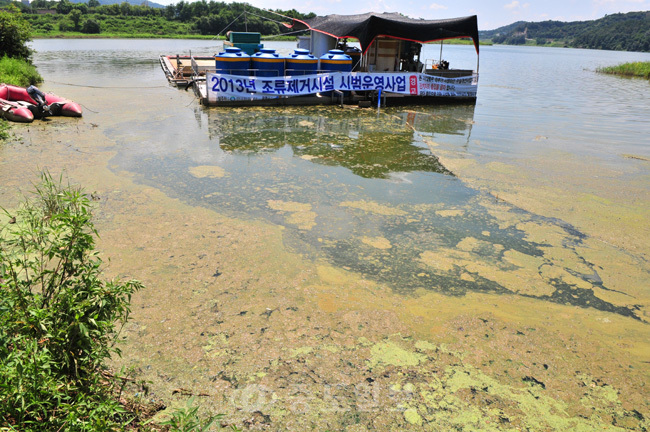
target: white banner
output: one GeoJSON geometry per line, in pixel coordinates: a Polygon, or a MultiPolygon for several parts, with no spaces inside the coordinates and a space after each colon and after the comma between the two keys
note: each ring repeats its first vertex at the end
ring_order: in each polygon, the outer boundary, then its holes
{"type": "Polygon", "coordinates": [[[207,79],[208,101],[212,103],[220,101],[248,100],[311,95],[335,90],[346,91],[375,91],[379,90],[394,93],[409,95],[459,97],[476,97],[477,84],[475,77],[448,78],[417,73],[383,73],[361,72],[330,72],[309,75],[276,77],[258,77],[209,73],[207,79]]]}

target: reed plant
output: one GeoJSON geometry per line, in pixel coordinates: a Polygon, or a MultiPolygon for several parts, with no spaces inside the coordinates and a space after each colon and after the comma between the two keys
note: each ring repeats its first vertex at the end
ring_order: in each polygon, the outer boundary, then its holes
{"type": "Polygon", "coordinates": [[[630,62],[614,66],[599,68],[597,71],[601,73],[611,74],[624,76],[631,77],[639,77],[647,79],[650,79],[650,62],[630,62]]]}

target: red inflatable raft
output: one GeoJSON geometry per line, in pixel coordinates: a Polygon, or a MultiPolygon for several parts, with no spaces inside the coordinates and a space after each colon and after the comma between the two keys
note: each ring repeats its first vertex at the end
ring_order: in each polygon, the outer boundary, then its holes
{"type": "MultiPolygon", "coordinates": [[[[0,107],[2,110],[2,116],[8,120],[22,122],[31,122],[34,118],[34,108],[40,104],[31,97],[26,88],[5,84],[0,84],[0,107]]],[[[44,115],[59,115],[71,117],[82,117],[82,112],[81,107],[77,103],[58,96],[51,93],[45,93],[44,96],[48,110],[44,115]]]]}
{"type": "Polygon", "coordinates": [[[4,118],[8,120],[16,122],[29,123],[33,121],[34,117],[32,112],[27,107],[16,102],[7,101],[7,100],[0,98],[0,118],[4,118]]]}

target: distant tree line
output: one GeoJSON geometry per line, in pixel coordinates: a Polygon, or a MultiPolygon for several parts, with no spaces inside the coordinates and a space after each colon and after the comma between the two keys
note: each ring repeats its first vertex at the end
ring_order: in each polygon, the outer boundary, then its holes
{"type": "MultiPolygon", "coordinates": [[[[227,30],[259,32],[265,35],[280,35],[291,30],[277,22],[284,20],[279,16],[244,3],[230,3],[201,0],[192,2],[183,0],[165,7],[149,7],[145,0],[140,6],[126,2],[111,4],[102,4],[97,0],[88,0],[84,3],[74,3],[68,0],[53,1],[43,0],[35,0],[28,5],[15,1],[0,0],[0,5],[10,3],[18,7],[31,23],[45,32],[55,30],[55,23],[60,32],[75,31],[85,33],[100,33],[102,30],[100,22],[108,17],[145,17],[180,24],[175,29],[182,29],[190,34],[211,35],[224,34],[227,30]],[[29,15],[44,15],[45,11],[52,12],[67,18],[62,20],[57,18],[29,18],[29,15]]],[[[302,14],[294,9],[288,10],[277,9],[273,11],[285,16],[303,19],[314,17],[314,13],[302,14]]],[[[159,28],[169,29],[169,27],[159,25],[159,28]]]]}
{"type": "MultiPolygon", "coordinates": [[[[35,34],[45,36],[57,32],[79,32],[91,34],[103,33],[118,34],[148,34],[164,36],[191,35],[220,35],[229,30],[259,32],[264,35],[280,35],[292,31],[277,21],[288,21],[274,13],[301,19],[315,17],[314,13],[304,14],[293,9],[287,10],[276,9],[272,13],[244,3],[228,3],[212,0],[182,1],[163,7],[150,7],[145,0],[139,5],[126,2],[102,5],[99,0],[87,0],[83,3],[74,3],[69,0],[52,1],[46,0],[34,0],[29,6],[18,1],[0,0],[0,7],[10,5],[21,10],[27,21],[32,25],[35,34]],[[55,14],[43,14],[47,11],[55,14]]],[[[482,40],[491,39],[492,43],[518,45],[523,44],[565,46],[570,47],[650,52],[650,12],[629,12],[609,15],[595,21],[562,22],[558,21],[530,22],[521,21],[493,30],[479,32],[482,40]]]]}
{"type": "Polygon", "coordinates": [[[568,47],[650,52],[650,11],[612,14],[593,21],[564,22],[556,21],[532,22],[519,22],[491,31],[480,31],[481,39],[490,38],[493,43],[516,45],[530,43],[541,45],[552,43],[556,44],[562,44],[568,47]]]}

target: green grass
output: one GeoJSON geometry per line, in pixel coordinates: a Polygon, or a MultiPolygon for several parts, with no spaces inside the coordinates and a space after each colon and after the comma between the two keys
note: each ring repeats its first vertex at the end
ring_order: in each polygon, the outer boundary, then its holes
{"type": "MultiPolygon", "coordinates": [[[[445,45],[473,45],[474,42],[470,39],[447,39],[443,41],[445,45]]],[[[484,45],[488,46],[492,44],[491,40],[487,40],[485,41],[479,41],[479,45],[484,45]]],[[[439,44],[440,42],[438,41],[436,42],[431,42],[428,44],[439,44]]]]}
{"type": "Polygon", "coordinates": [[[188,39],[219,40],[225,40],[225,37],[221,36],[189,34],[165,35],[154,33],[107,33],[103,32],[99,34],[86,34],[78,32],[60,32],[58,31],[46,34],[35,34],[34,39],[188,39]]]}
{"type": "Polygon", "coordinates": [[[5,120],[4,119],[0,119],[0,142],[7,140],[10,136],[10,132],[9,131],[10,127],[9,123],[5,120]]]}
{"type": "Polygon", "coordinates": [[[42,78],[34,66],[30,63],[24,60],[10,58],[5,56],[0,61],[0,83],[10,84],[24,87],[42,82],[42,78]]]}
{"type": "Polygon", "coordinates": [[[650,62],[631,62],[615,66],[603,67],[596,70],[601,73],[611,74],[629,77],[639,77],[647,79],[650,79],[650,62]]]}

